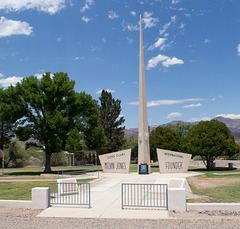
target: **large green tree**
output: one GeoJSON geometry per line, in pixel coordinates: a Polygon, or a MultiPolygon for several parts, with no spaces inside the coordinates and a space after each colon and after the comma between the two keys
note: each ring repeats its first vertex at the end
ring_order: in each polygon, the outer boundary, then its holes
{"type": "Polygon", "coordinates": [[[0,89],[0,148],[1,152],[0,155],[1,156],[0,161],[1,166],[5,166],[3,164],[3,154],[4,154],[3,150],[8,147],[11,141],[11,137],[12,138],[15,136],[13,131],[14,127],[14,124],[17,119],[21,117],[21,113],[22,107],[17,103],[15,104],[12,102],[16,96],[15,89],[14,87],[10,86],[9,88],[5,89],[0,89]]]}
{"type": "Polygon", "coordinates": [[[121,110],[121,101],[117,99],[116,101],[112,96],[112,94],[104,90],[102,90],[101,97],[99,98],[100,102],[99,111],[100,109],[100,123],[104,129],[104,131],[106,138],[106,144],[101,149],[99,152],[100,154],[113,152],[117,151],[121,148],[124,143],[124,131],[125,127],[121,125],[125,122],[123,117],[120,116],[121,110]]]}
{"type": "Polygon", "coordinates": [[[103,129],[98,124],[99,114],[97,102],[93,100],[91,96],[83,92],[78,93],[74,91],[74,86],[75,82],[70,80],[67,74],[60,72],[53,75],[49,73],[44,74],[40,80],[33,76],[24,79],[16,85],[16,91],[18,98],[14,101],[17,103],[21,102],[24,108],[22,113],[22,117],[18,122],[18,126],[16,133],[21,140],[33,139],[38,140],[39,144],[43,145],[44,147],[46,157],[45,164],[45,172],[51,172],[51,155],[66,149],[71,150],[70,144],[77,144],[71,149],[79,149],[81,136],[84,134],[86,144],[91,147],[98,148],[103,144],[104,138],[103,129]],[[94,140],[90,140],[92,135],[94,140]]]}
{"type": "Polygon", "coordinates": [[[183,140],[177,132],[169,128],[165,127],[159,126],[150,133],[149,139],[150,145],[150,149],[151,159],[153,160],[157,160],[157,155],[156,150],[157,148],[176,151],[181,151],[183,140]]]}
{"type": "Polygon", "coordinates": [[[193,154],[193,156],[199,155],[202,159],[206,166],[207,170],[211,170],[213,167],[213,163],[216,158],[220,156],[229,156],[233,155],[239,151],[239,146],[235,142],[234,138],[231,134],[225,123],[221,122],[217,120],[213,120],[209,121],[202,121],[190,129],[187,137],[185,141],[184,149],[189,153],[193,154]]]}

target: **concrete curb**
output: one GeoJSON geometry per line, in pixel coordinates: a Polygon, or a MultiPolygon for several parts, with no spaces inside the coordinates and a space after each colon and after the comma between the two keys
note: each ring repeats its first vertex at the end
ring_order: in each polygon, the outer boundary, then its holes
{"type": "Polygon", "coordinates": [[[240,211],[240,203],[187,203],[187,211],[240,211]]]}

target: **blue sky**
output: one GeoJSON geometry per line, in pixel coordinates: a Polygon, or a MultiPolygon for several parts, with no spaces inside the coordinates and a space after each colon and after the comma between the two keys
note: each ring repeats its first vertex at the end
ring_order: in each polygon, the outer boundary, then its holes
{"type": "Polygon", "coordinates": [[[240,118],[239,94],[240,76],[240,0],[110,0],[0,0],[0,87],[6,87],[19,81],[23,77],[34,75],[40,78],[44,72],[67,72],[70,78],[76,82],[75,91],[86,91],[95,99],[99,98],[101,90],[105,89],[112,93],[113,97],[122,101],[122,114],[125,118],[125,124],[126,128],[138,127],[138,107],[139,15],[142,14],[146,84],[148,107],[148,120],[150,126],[162,124],[175,120],[190,121],[209,120],[219,115],[230,118],[240,118]]]}

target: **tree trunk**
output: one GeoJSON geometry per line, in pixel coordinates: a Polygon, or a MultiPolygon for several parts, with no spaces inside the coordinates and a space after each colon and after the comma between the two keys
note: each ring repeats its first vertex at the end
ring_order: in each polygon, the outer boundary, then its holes
{"type": "Polygon", "coordinates": [[[44,173],[51,173],[52,172],[51,167],[51,154],[50,154],[46,152],[45,154],[46,156],[45,164],[45,168],[44,173]]]}
{"type": "Polygon", "coordinates": [[[213,168],[213,160],[212,159],[208,159],[207,161],[207,165],[206,166],[208,171],[212,170],[213,168]]]}

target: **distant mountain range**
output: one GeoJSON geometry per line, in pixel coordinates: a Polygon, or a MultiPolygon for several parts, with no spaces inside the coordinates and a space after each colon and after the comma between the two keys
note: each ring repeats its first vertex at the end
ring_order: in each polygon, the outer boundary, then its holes
{"type": "MultiPolygon", "coordinates": [[[[234,137],[236,141],[240,141],[240,119],[232,119],[220,117],[218,117],[214,119],[216,119],[226,124],[226,125],[229,129],[234,137]]],[[[129,129],[125,129],[125,135],[127,138],[134,137],[138,137],[138,128],[131,128],[129,129]]],[[[188,123],[187,122],[179,121],[172,121],[170,124],[184,123],[188,123]]],[[[152,126],[151,128],[150,126],[150,131],[151,131],[157,127],[159,127],[157,126],[152,126]]],[[[168,124],[169,124],[169,123],[166,124],[160,125],[159,126],[164,126],[168,124]]],[[[197,122],[193,123],[195,124],[199,123],[197,122]]]]}

